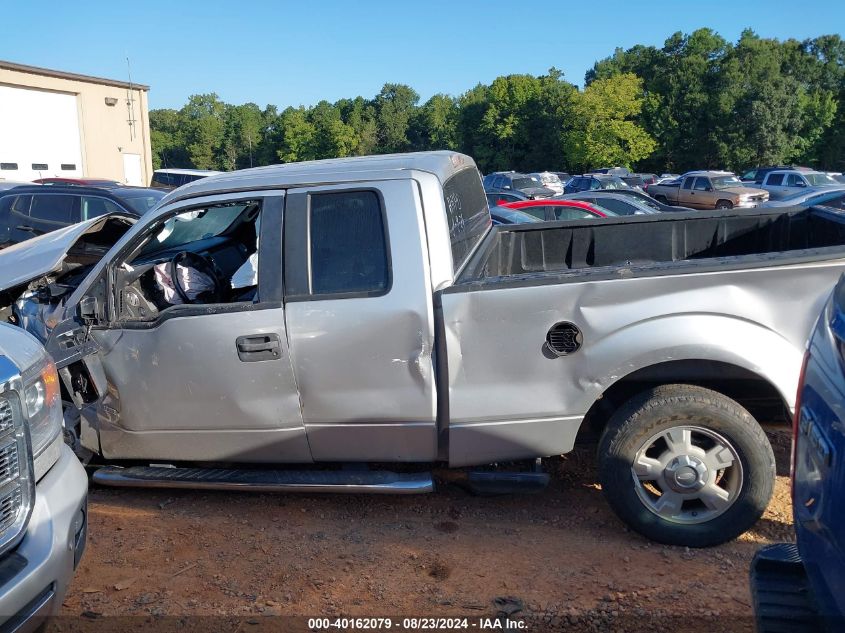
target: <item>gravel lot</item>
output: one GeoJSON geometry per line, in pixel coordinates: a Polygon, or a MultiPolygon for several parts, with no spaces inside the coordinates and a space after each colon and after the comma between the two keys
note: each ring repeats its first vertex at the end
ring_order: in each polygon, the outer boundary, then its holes
{"type": "Polygon", "coordinates": [[[548,491],[535,496],[475,497],[453,484],[441,484],[435,494],[409,497],[286,495],[91,488],[89,546],[62,610],[69,617],[56,623],[57,629],[104,628],[117,615],[143,616],[130,620],[137,625],[213,622],[184,616],[215,616],[215,629],[257,631],[276,619],[261,616],[442,616],[495,617],[499,612],[524,621],[528,630],[648,630],[671,625],[678,630],[753,631],[747,574],[752,555],[762,544],[793,539],[788,477],[789,433],[781,429],[770,433],[778,460],[778,478],[774,500],[759,525],[732,543],[699,551],[653,544],[626,529],[607,507],[597,484],[590,449],[582,449],[548,464],[554,478],[548,491]]]}

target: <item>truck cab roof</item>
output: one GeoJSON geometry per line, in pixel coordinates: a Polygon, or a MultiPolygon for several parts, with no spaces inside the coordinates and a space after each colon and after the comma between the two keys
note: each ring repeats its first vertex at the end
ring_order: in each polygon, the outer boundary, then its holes
{"type": "Polygon", "coordinates": [[[430,151],[425,152],[357,157],[351,157],[266,166],[219,174],[184,185],[166,198],[165,202],[227,191],[267,189],[280,189],[318,184],[329,184],[372,179],[382,179],[398,172],[414,170],[434,174],[442,184],[460,170],[476,164],[469,156],[450,151],[430,151]]]}

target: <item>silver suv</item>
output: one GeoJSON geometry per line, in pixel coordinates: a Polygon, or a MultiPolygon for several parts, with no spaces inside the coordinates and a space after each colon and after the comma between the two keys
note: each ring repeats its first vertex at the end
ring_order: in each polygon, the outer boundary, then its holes
{"type": "Polygon", "coordinates": [[[53,363],[37,340],[17,327],[0,323],[0,570],[0,630],[18,631],[34,629],[41,624],[44,617],[58,613],[74,571],[84,550],[87,530],[87,476],[79,461],[64,442],[62,430],[63,422],[59,378],[53,363]]]}
{"type": "Polygon", "coordinates": [[[760,187],[768,191],[771,199],[780,199],[787,195],[813,187],[832,186],[842,185],[824,172],[791,169],[771,171],[766,175],[760,187]]]}

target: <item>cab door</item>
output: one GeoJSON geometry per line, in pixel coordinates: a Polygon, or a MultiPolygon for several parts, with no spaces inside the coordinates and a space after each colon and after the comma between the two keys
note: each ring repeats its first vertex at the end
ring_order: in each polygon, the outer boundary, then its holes
{"type": "MultiPolygon", "coordinates": [[[[83,433],[83,442],[90,447],[92,441],[106,458],[160,461],[247,462],[311,462],[311,456],[306,439],[290,357],[282,296],[281,242],[284,201],[284,192],[258,192],[199,198],[167,206],[149,220],[141,221],[110,251],[102,277],[94,282],[80,301],[80,312],[97,297],[105,296],[106,312],[90,330],[90,345],[96,345],[106,386],[104,397],[96,405],[96,419],[87,421],[93,432],[83,433]],[[153,313],[153,318],[134,318],[146,305],[134,286],[123,283],[129,272],[147,265],[136,254],[152,241],[167,233],[166,219],[199,217],[249,204],[259,208],[258,277],[255,297],[212,303],[174,305],[153,313]]],[[[209,223],[208,227],[187,228],[179,234],[197,237],[197,242],[178,243],[176,249],[202,253],[230,278],[245,256],[226,230],[209,237],[214,227],[209,223]]]]}
{"type": "Polygon", "coordinates": [[[698,208],[696,202],[696,198],[693,190],[693,186],[695,181],[695,177],[691,176],[685,178],[681,184],[678,191],[678,205],[694,208],[698,208]]]}
{"type": "Polygon", "coordinates": [[[437,458],[436,395],[432,357],[434,338],[433,300],[420,192],[413,179],[403,179],[335,186],[318,186],[288,191],[285,232],[285,309],[292,357],[308,440],[315,461],[431,461],[437,458]]]}

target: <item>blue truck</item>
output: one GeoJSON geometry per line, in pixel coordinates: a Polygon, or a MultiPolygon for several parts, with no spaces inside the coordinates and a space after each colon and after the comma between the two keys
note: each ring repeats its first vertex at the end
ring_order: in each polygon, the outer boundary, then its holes
{"type": "Polygon", "coordinates": [[[845,631],[845,320],[845,275],[839,281],[819,318],[809,343],[800,379],[793,430],[792,489],[796,544],[777,544],[761,549],[754,558],[751,569],[751,585],[758,631],[767,633],[778,631],[845,631]]]}

